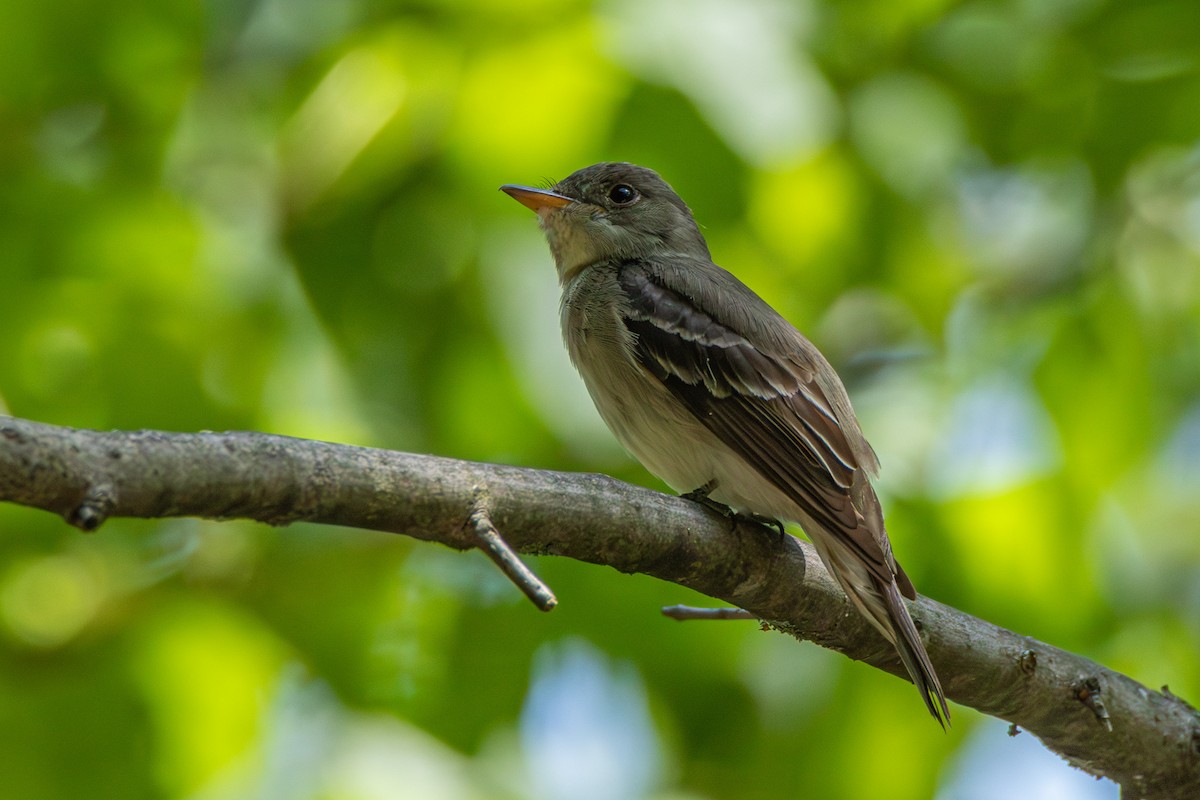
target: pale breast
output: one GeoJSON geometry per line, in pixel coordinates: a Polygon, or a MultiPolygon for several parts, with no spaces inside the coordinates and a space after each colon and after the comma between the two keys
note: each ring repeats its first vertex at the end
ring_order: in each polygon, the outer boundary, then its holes
{"type": "Polygon", "coordinates": [[[728,472],[739,458],[713,435],[657,379],[639,364],[632,353],[633,334],[623,324],[615,271],[592,266],[564,287],[562,309],[563,338],[569,353],[600,414],[619,442],[647,469],[677,491],[689,492],[728,472]]]}

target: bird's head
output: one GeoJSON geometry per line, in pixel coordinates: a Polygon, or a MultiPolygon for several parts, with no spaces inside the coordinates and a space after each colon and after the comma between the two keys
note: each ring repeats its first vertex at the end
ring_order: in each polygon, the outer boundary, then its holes
{"type": "Polygon", "coordinates": [[[566,283],[584,268],[600,261],[636,259],[652,255],[681,254],[710,259],[708,248],[687,206],[661,177],[650,169],[626,163],[601,163],[578,170],[548,190],[516,185],[501,186],[502,190],[537,213],[554,257],[560,281],[566,283]]]}

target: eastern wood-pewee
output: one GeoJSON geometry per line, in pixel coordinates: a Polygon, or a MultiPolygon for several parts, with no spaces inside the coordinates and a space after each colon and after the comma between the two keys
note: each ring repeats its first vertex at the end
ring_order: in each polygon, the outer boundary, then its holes
{"type": "Polygon", "coordinates": [[[860,612],[894,645],[932,715],[944,726],[950,717],[942,688],[901,595],[915,600],[916,590],[893,556],[879,501],[868,478],[879,470],[876,455],[862,434],[840,378],[814,345],[747,286],[715,263],[688,207],[654,171],[630,164],[602,163],[579,170],[548,190],[506,184],[502,190],[537,213],[551,249],[562,288],[561,323],[567,348],[601,415],[621,443],[651,471],[675,489],[755,515],[798,522],[809,535],[822,560],[860,612]]]}

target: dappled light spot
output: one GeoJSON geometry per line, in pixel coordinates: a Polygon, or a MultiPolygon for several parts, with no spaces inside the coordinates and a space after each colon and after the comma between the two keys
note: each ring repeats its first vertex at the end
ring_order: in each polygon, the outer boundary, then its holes
{"type": "Polygon", "coordinates": [[[31,559],[10,565],[0,577],[0,614],[9,633],[24,645],[39,648],[54,648],[69,642],[93,619],[103,598],[103,584],[87,565],[70,554],[31,559]]]}

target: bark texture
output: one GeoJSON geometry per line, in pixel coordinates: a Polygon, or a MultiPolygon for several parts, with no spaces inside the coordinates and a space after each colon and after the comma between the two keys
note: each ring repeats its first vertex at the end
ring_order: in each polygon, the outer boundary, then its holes
{"type": "MultiPolygon", "coordinates": [[[[779,629],[904,678],[904,670],[892,648],[850,608],[807,542],[765,534],[757,525],[741,525],[731,531],[729,521],[690,502],[600,476],[517,468],[254,433],[97,432],[0,417],[0,499],[54,512],[83,530],[94,530],[110,516],[247,518],[278,526],[302,520],[392,532],[465,550],[479,545],[472,516],[484,496],[491,522],[513,549],[523,553],[563,556],[677,583],[746,610],[779,629]]],[[[1123,798],[1200,798],[1200,712],[1168,691],[1155,691],[1089,660],[922,597],[911,607],[949,699],[1018,725],[1075,766],[1121,785],[1123,798]]]]}

